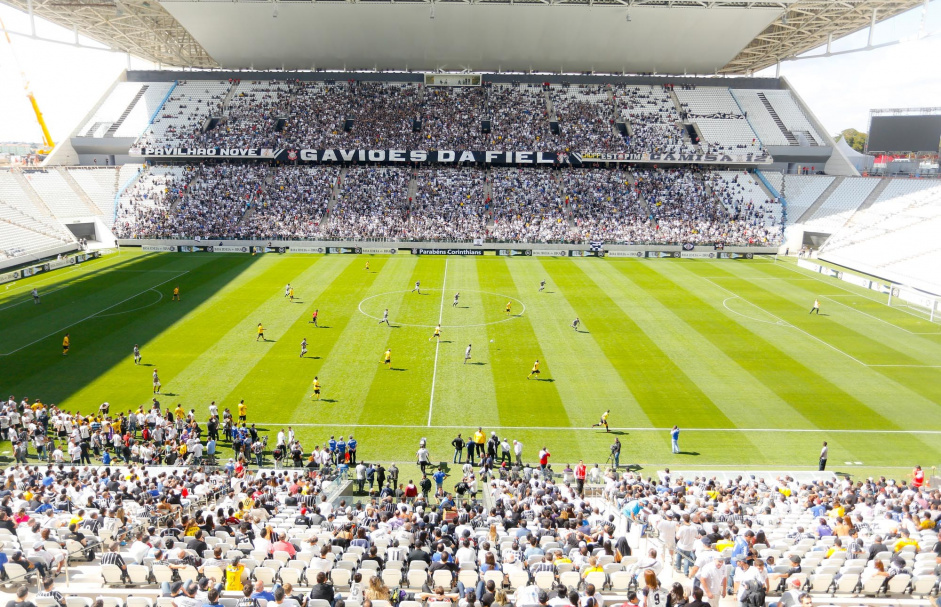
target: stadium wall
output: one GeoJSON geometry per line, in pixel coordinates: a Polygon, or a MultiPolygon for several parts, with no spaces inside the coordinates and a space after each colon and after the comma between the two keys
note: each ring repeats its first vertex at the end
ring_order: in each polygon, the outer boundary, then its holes
{"type": "Polygon", "coordinates": [[[79,250],[78,244],[73,242],[53,247],[31,254],[19,256],[5,260],[0,261],[0,270],[33,264],[34,262],[79,250]]]}

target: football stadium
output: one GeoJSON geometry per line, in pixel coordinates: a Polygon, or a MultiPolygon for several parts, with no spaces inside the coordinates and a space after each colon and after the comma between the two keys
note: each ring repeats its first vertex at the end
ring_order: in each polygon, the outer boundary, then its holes
{"type": "MultiPolygon", "coordinates": [[[[825,61],[887,47],[876,28],[907,18],[928,39],[937,8],[928,0],[231,0],[1,0],[30,32],[0,24],[22,90],[3,91],[34,114],[41,142],[0,157],[0,603],[13,607],[462,607],[937,606],[941,578],[941,247],[941,107],[907,107],[902,93],[868,102],[868,133],[833,134],[781,69],[821,49],[825,61]],[[126,54],[127,65],[63,135],[52,135],[16,50],[24,43],[65,44],[44,35],[52,25],[74,35],[73,46],[126,54]]],[[[930,57],[915,78],[929,88],[941,79],[930,57]]]]}

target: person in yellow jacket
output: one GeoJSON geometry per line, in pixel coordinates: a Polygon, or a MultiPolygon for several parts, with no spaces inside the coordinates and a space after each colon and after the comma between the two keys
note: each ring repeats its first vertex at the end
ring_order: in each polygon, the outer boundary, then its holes
{"type": "Polygon", "coordinates": [[[245,575],[245,567],[240,562],[240,557],[235,557],[231,563],[225,568],[225,591],[243,591],[243,578],[245,575]]]}
{"type": "Polygon", "coordinates": [[[473,436],[473,440],[476,445],[476,447],[478,458],[484,454],[485,450],[486,435],[483,432],[480,426],[473,436]]]}

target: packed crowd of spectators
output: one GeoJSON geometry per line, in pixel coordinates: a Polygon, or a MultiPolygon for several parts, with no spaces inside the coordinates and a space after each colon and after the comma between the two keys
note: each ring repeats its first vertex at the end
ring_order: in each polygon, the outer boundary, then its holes
{"type": "Polygon", "coordinates": [[[467,241],[478,238],[504,242],[541,242],[676,243],[775,244],[782,239],[780,204],[767,200],[749,175],[742,176],[752,187],[747,193],[730,172],[709,172],[688,168],[660,169],[575,169],[493,168],[486,170],[472,167],[424,168],[354,166],[342,171],[337,167],[221,163],[184,167],[168,172],[156,166],[122,197],[116,229],[120,237],[177,237],[273,239],[393,239],[439,241],[467,241]]]}
{"type": "Polygon", "coordinates": [[[492,225],[489,237],[497,241],[518,242],[548,242],[564,240],[569,228],[569,219],[559,185],[559,172],[547,169],[492,168],[490,173],[492,192],[492,225]]]}
{"type": "Polygon", "coordinates": [[[400,238],[407,234],[410,201],[408,196],[411,172],[404,168],[392,167],[353,167],[348,169],[344,177],[337,186],[336,202],[326,229],[327,235],[332,238],[343,239],[376,238],[400,238]]]}
{"type": "Polygon", "coordinates": [[[423,168],[415,171],[416,193],[412,202],[407,230],[409,237],[418,240],[466,240],[486,237],[489,203],[485,197],[485,172],[472,168],[444,169],[423,168]]]}
{"type": "Polygon", "coordinates": [[[613,102],[606,87],[595,85],[584,85],[580,86],[551,86],[550,93],[554,112],[558,121],[561,134],[560,139],[567,151],[620,152],[626,151],[624,138],[615,130],[614,109],[613,102]]]}
{"type": "Polygon", "coordinates": [[[272,171],[261,195],[254,202],[251,211],[239,232],[244,237],[261,239],[272,238],[294,239],[301,238],[322,238],[324,234],[324,219],[341,171],[335,167],[284,166],[272,171]]]}
{"type": "Polygon", "coordinates": [[[422,130],[416,145],[418,149],[483,150],[496,150],[491,140],[491,135],[482,133],[482,121],[490,117],[491,113],[488,103],[488,87],[427,87],[424,91],[421,110],[422,130]]]}

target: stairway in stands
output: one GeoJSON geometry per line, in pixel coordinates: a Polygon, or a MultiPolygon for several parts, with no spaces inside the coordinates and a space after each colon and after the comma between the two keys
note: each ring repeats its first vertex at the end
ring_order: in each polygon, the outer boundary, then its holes
{"type": "Polygon", "coordinates": [[[141,99],[149,88],[149,85],[142,85],[140,89],[117,120],[113,123],[105,133],[105,137],[113,137],[124,121],[131,112],[140,99],[141,99]]]}
{"type": "MultiPolygon", "coordinates": [[[[764,92],[759,92],[757,96],[765,107],[768,112],[787,140],[789,144],[795,146],[800,145],[798,140],[791,131],[787,129],[765,94],[764,92]]],[[[812,137],[808,137],[809,141],[814,141],[813,145],[817,144],[812,137]]]]}

